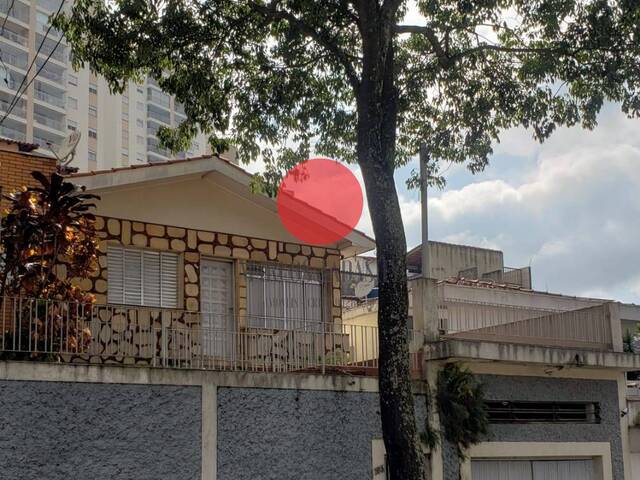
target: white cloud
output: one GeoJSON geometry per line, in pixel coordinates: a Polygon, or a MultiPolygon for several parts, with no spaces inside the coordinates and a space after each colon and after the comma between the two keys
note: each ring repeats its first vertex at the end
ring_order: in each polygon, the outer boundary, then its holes
{"type": "Polygon", "coordinates": [[[437,194],[430,200],[431,238],[468,243],[470,239],[478,246],[489,243],[504,250],[506,262],[512,266],[525,265],[532,261],[534,285],[539,288],[573,294],[587,293],[630,301],[640,299],[640,258],[637,254],[637,240],[640,236],[640,197],[636,194],[640,188],[640,137],[637,133],[639,122],[610,111],[605,113],[600,126],[593,132],[586,132],[577,128],[559,130],[551,141],[534,149],[529,146],[523,132],[511,131],[515,137],[499,155],[508,155],[513,162],[521,162],[522,168],[503,172],[489,166],[486,175],[468,179],[464,184],[437,194]],[[518,149],[517,135],[522,135],[522,149],[518,149]],[[527,162],[520,159],[527,156],[535,160],[527,162]]]}

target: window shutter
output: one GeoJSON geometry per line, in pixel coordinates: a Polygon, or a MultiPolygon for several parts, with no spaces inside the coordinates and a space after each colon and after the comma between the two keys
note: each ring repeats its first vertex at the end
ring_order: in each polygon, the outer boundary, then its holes
{"type": "Polygon", "coordinates": [[[160,275],[160,256],[159,252],[151,251],[143,251],[143,281],[142,285],[143,301],[143,305],[148,306],[161,306],[160,275]]]}
{"type": "Polygon", "coordinates": [[[164,252],[160,254],[160,283],[159,285],[161,297],[160,306],[167,308],[178,308],[178,255],[164,252]]]}
{"type": "Polygon", "coordinates": [[[142,257],[142,251],[133,249],[124,249],[124,303],[132,305],[142,305],[143,296],[142,293],[142,280],[143,276],[142,257]]]}
{"type": "Polygon", "coordinates": [[[124,304],[124,266],[123,249],[119,247],[115,247],[109,246],[107,250],[107,261],[108,283],[108,291],[107,295],[108,303],[120,304],[124,304]]]}

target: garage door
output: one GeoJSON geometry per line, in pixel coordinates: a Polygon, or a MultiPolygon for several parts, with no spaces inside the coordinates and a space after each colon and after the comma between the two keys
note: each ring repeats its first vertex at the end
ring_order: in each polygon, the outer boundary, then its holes
{"type": "Polygon", "coordinates": [[[594,480],[594,469],[593,460],[588,459],[584,460],[472,460],[472,480],[594,480]]]}

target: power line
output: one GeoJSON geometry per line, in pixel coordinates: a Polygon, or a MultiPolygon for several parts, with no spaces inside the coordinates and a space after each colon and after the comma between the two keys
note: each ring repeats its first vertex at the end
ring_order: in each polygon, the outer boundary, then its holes
{"type": "Polygon", "coordinates": [[[38,69],[34,75],[26,85],[20,94],[14,97],[15,101],[11,104],[8,110],[5,114],[0,121],[0,127],[5,120],[15,107],[27,89],[31,85],[50,59],[61,42],[62,40],[62,35],[58,40],[55,46],[38,69]]]}
{"type": "MultiPolygon", "coordinates": [[[[13,9],[15,4],[15,0],[11,0],[11,2],[4,18],[2,25],[0,29],[0,36],[4,36],[5,27],[8,19],[13,9]]],[[[0,62],[5,71],[5,76],[4,81],[7,85],[9,84],[8,79],[9,71],[7,66],[2,58],[2,50],[0,47],[0,62]]]]}
{"type": "Polygon", "coordinates": [[[2,26],[0,29],[0,35],[3,35],[6,23],[11,12],[14,7],[15,3],[15,0],[11,0],[11,2],[8,9],[4,19],[3,22],[2,26]]]}
{"type": "MultiPolygon", "coordinates": [[[[62,40],[63,36],[61,35],[53,49],[50,52],[45,60],[28,83],[24,85],[29,73],[34,65],[43,46],[53,26],[50,22],[48,27],[42,40],[29,66],[26,71],[26,75],[24,76],[10,104],[9,108],[0,121],[0,127],[10,114],[24,94],[27,89],[33,82],[55,52],[62,40]]],[[[58,9],[56,12],[55,17],[59,15],[63,7],[66,0],[62,0],[58,9]]]]}

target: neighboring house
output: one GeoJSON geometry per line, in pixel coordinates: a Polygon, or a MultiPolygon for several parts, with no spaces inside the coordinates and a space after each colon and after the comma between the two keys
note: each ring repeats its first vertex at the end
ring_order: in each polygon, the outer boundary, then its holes
{"type": "MultiPolygon", "coordinates": [[[[490,433],[482,443],[471,447],[466,460],[458,461],[454,449],[446,442],[432,454],[433,478],[473,480],[572,480],[631,479],[640,476],[640,442],[638,388],[631,389],[628,405],[626,373],[640,369],[640,356],[623,352],[623,330],[635,330],[640,314],[640,306],[599,299],[568,296],[535,291],[517,284],[455,277],[439,280],[426,280],[410,276],[410,327],[416,331],[425,331],[433,342],[425,345],[423,373],[434,389],[438,371],[446,362],[460,362],[469,367],[484,384],[491,420],[490,433]]],[[[369,298],[344,305],[343,322],[347,324],[377,326],[377,300],[369,298]]],[[[439,258],[440,263],[455,263],[455,247],[453,259],[439,258]]]]}

